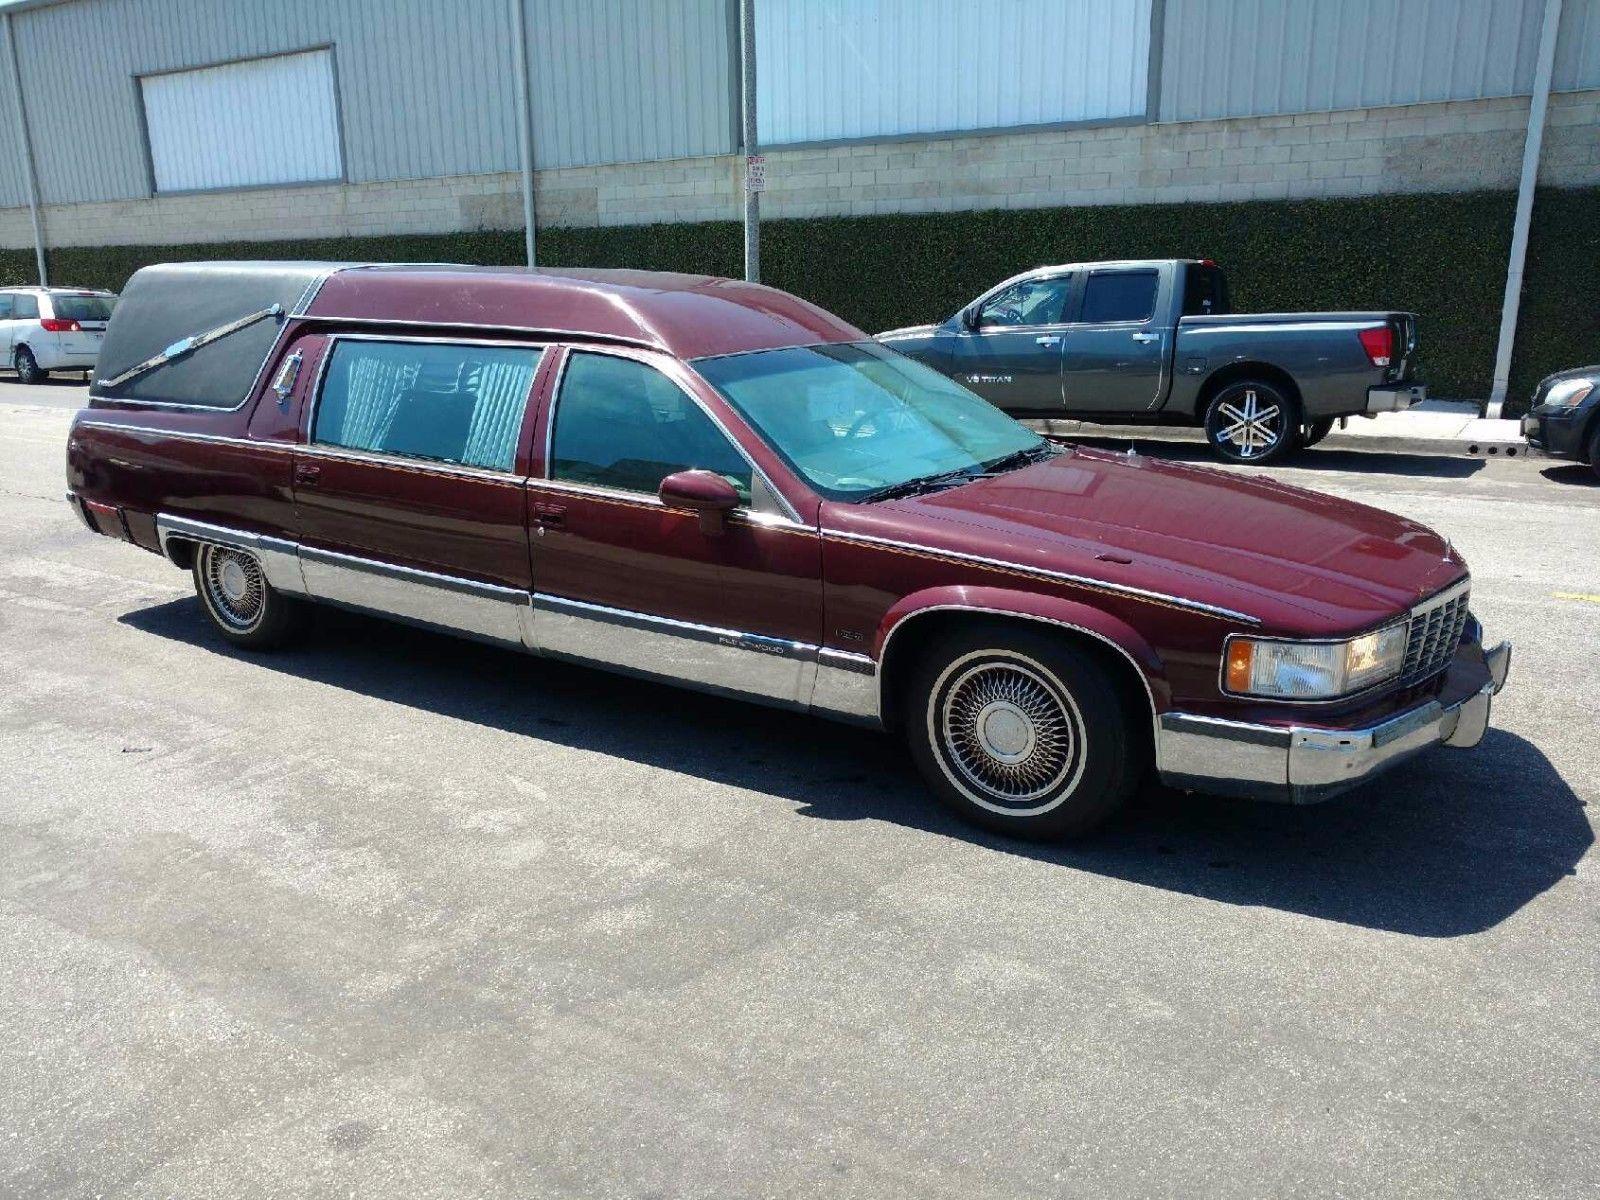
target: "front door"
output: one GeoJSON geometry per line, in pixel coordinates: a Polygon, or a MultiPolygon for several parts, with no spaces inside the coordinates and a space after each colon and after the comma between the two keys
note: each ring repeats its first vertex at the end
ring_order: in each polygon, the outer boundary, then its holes
{"type": "Polygon", "coordinates": [[[1158,302],[1161,281],[1160,272],[1154,268],[1094,270],[1086,278],[1076,318],[1065,329],[1063,365],[1064,401],[1071,413],[1141,413],[1155,408],[1161,398],[1172,333],[1156,315],[1169,310],[1158,302]]]}
{"type": "Polygon", "coordinates": [[[527,551],[525,476],[516,469],[531,389],[544,348],[519,344],[339,335],[331,339],[320,387],[307,419],[305,442],[294,452],[293,491],[304,584],[312,597],[497,641],[525,644],[531,579],[527,551]]]}
{"type": "Polygon", "coordinates": [[[1006,411],[1058,413],[1061,407],[1062,320],[1072,289],[1073,276],[1068,274],[1021,280],[981,302],[973,327],[962,326],[954,339],[950,372],[954,379],[1006,411]]]}
{"type": "Polygon", "coordinates": [[[821,634],[820,538],[815,526],[799,522],[762,475],[709,414],[701,384],[673,360],[647,352],[571,350],[560,370],[561,382],[545,420],[547,454],[528,487],[534,593],[534,639],[540,651],[706,688],[797,705],[808,704],[821,634]],[[656,492],[665,476],[687,468],[713,471],[733,483],[743,502],[718,533],[704,530],[696,513],[664,507],[656,492]]]}

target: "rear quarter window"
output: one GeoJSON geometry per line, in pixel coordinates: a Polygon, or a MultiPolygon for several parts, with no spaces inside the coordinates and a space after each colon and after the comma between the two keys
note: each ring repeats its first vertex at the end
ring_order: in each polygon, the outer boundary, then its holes
{"type": "Polygon", "coordinates": [[[311,441],[322,445],[499,470],[510,471],[541,349],[532,347],[348,339],[334,342],[315,413],[311,441]]]}
{"type": "Polygon", "coordinates": [[[40,313],[37,295],[27,294],[18,294],[13,296],[13,310],[11,315],[13,319],[30,320],[39,318],[40,313]]]}

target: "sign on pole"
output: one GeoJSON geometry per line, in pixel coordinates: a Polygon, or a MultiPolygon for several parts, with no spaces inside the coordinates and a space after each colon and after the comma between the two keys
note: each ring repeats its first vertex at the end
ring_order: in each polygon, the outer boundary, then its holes
{"type": "Polygon", "coordinates": [[[763,192],[766,188],[766,159],[764,155],[751,155],[746,158],[745,179],[746,192],[755,193],[763,192]]]}

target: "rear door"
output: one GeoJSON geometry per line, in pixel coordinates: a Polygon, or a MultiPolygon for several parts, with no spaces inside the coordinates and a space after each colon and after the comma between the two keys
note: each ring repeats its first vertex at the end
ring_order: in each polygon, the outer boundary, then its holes
{"type": "Polygon", "coordinates": [[[8,369],[12,366],[12,349],[14,342],[14,293],[0,292],[0,356],[4,357],[0,365],[8,369]]]}
{"type": "Polygon", "coordinates": [[[335,334],[320,364],[320,381],[294,458],[293,496],[305,585],[313,597],[492,640],[523,644],[531,583],[525,515],[526,443],[529,402],[545,348],[525,343],[335,334]]]}
{"type": "Polygon", "coordinates": [[[74,293],[58,293],[48,295],[48,302],[56,319],[76,324],[76,329],[68,328],[58,334],[60,348],[63,353],[76,357],[97,357],[112,310],[114,298],[90,292],[74,293]]]}
{"type": "Polygon", "coordinates": [[[975,328],[963,325],[953,340],[951,377],[1008,412],[1059,412],[1062,398],[1061,372],[1064,315],[1072,296],[1074,275],[1066,273],[1022,280],[983,300],[978,311],[975,328]]]}
{"type": "Polygon", "coordinates": [[[1071,412],[1095,413],[1144,412],[1157,407],[1162,395],[1171,331],[1164,328],[1163,314],[1168,310],[1164,301],[1162,273],[1155,267],[1095,269],[1087,274],[1074,318],[1064,331],[1063,382],[1065,406],[1071,412]]]}

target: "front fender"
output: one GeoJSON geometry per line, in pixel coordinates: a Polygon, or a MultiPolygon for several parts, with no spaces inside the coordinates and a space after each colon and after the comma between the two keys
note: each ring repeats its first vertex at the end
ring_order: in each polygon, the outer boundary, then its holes
{"type": "Polygon", "coordinates": [[[874,655],[883,677],[896,636],[917,621],[933,613],[961,611],[1035,621],[1070,629],[1103,643],[1126,659],[1139,676],[1155,714],[1170,709],[1170,690],[1162,660],[1146,639],[1128,623],[1092,606],[1069,600],[1004,588],[952,585],[921,590],[903,597],[885,613],[875,634],[874,655]]]}

